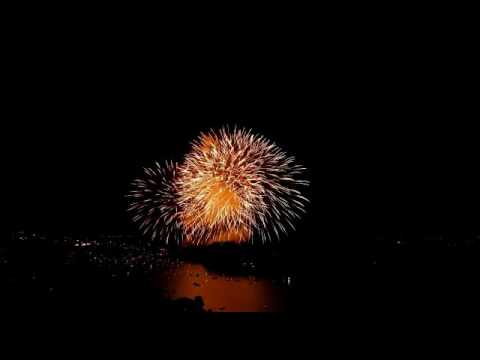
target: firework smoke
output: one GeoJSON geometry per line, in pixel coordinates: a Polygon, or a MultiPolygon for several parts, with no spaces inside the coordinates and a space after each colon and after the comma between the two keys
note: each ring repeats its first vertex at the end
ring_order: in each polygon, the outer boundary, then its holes
{"type": "Polygon", "coordinates": [[[280,237],[282,233],[287,234],[288,228],[295,229],[294,223],[305,210],[305,205],[308,201],[299,190],[309,182],[300,178],[306,169],[295,163],[295,159],[288,156],[273,143],[261,136],[253,134],[248,130],[223,128],[217,132],[213,131],[202,135],[192,144],[192,148],[180,165],[168,164],[163,168],[157,163],[153,169],[145,168],[145,178],[134,180],[133,189],[128,196],[131,202],[129,209],[133,214],[134,221],[138,223],[144,234],[150,233],[152,238],[171,239],[197,245],[223,241],[232,241],[241,242],[259,239],[264,242],[280,237]]]}

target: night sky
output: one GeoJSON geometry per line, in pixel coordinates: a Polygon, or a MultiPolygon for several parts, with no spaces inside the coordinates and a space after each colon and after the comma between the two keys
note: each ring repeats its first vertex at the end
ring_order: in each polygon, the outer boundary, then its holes
{"type": "Polygon", "coordinates": [[[432,36],[428,29],[383,32],[381,26],[343,27],[333,21],[317,25],[307,21],[295,31],[281,31],[274,37],[263,37],[249,43],[240,31],[228,35],[204,38],[200,34],[179,32],[154,47],[148,38],[119,37],[115,40],[104,35],[86,42],[83,32],[63,37],[52,29],[48,38],[33,32],[17,35],[25,41],[12,42],[5,74],[7,92],[4,96],[2,140],[5,219],[10,231],[23,229],[64,234],[135,233],[136,229],[127,217],[125,195],[132,180],[154,161],[179,160],[198,133],[227,124],[248,127],[274,141],[309,168],[311,204],[308,215],[289,238],[300,249],[327,243],[342,244],[341,248],[353,252],[369,247],[377,236],[401,236],[419,242],[427,235],[446,234],[454,237],[475,236],[480,230],[479,194],[477,167],[476,133],[469,105],[473,97],[468,87],[468,48],[445,32],[432,36]]]}
{"type": "Polygon", "coordinates": [[[137,57],[106,52],[96,53],[95,57],[66,53],[62,59],[50,59],[48,49],[43,49],[41,60],[22,57],[12,66],[4,116],[3,147],[8,215],[13,228],[26,227],[86,232],[129,230],[123,197],[130,181],[154,160],[181,160],[191,141],[199,132],[229,124],[251,128],[276,142],[309,168],[314,196],[311,211],[315,229],[332,227],[337,231],[376,233],[410,231],[416,232],[477,231],[479,214],[477,204],[479,200],[475,132],[465,105],[470,95],[455,82],[457,75],[445,74],[439,57],[419,47],[409,52],[392,45],[381,50],[374,43],[346,50],[331,46],[321,54],[305,51],[296,53],[262,52],[257,57],[231,52],[214,61],[202,56],[192,64],[187,58],[163,57],[157,52],[142,63],[137,57]]]}
{"type": "MultiPolygon", "coordinates": [[[[198,133],[226,125],[246,127],[270,139],[308,168],[310,206],[294,232],[284,239],[282,250],[294,270],[293,312],[304,312],[311,323],[345,339],[348,322],[362,328],[351,337],[357,338],[374,319],[396,328],[395,316],[413,328],[418,314],[431,313],[431,318],[443,322],[448,309],[453,314],[478,308],[478,295],[474,294],[480,272],[480,187],[476,95],[472,71],[478,67],[473,54],[477,41],[467,39],[472,31],[459,26],[457,35],[447,17],[435,17],[430,8],[423,16],[417,9],[408,13],[417,19],[393,18],[397,10],[380,16],[366,8],[365,14],[342,8],[335,16],[327,11],[307,11],[308,15],[277,16],[272,9],[234,23],[230,16],[222,17],[219,26],[193,13],[202,26],[188,29],[185,13],[169,25],[167,13],[151,22],[145,20],[137,29],[127,18],[99,14],[102,29],[93,29],[93,24],[82,20],[68,33],[69,17],[62,17],[64,24],[47,23],[31,27],[16,20],[6,27],[2,58],[1,155],[3,228],[0,251],[19,229],[50,234],[55,239],[68,235],[95,238],[101,234],[140,234],[128,216],[125,196],[133,179],[142,174],[142,167],[166,160],[180,161],[198,133]],[[115,18],[129,29],[107,25],[105,19],[115,18]],[[442,26],[428,24],[426,20],[438,19],[442,26]],[[320,319],[309,315],[319,309],[320,319]]],[[[296,333],[300,326],[291,326],[284,334],[296,333]]],[[[313,336],[325,339],[305,326],[313,336]]],[[[23,10],[20,17],[29,22],[23,10]]]]}

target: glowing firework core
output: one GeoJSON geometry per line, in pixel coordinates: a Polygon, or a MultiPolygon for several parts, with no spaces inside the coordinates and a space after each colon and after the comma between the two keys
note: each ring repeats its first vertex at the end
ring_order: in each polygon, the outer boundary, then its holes
{"type": "Polygon", "coordinates": [[[163,169],[157,164],[157,170],[145,169],[148,180],[136,180],[134,184],[135,188],[128,196],[133,200],[129,210],[134,212],[134,221],[141,223],[145,233],[150,231],[153,237],[166,237],[166,242],[172,235],[179,241],[196,244],[203,244],[224,241],[242,242],[251,240],[256,233],[263,242],[286,231],[286,225],[294,229],[293,222],[304,209],[304,205],[308,201],[297,188],[302,185],[308,185],[308,181],[294,179],[306,169],[294,164],[294,158],[288,157],[274,144],[262,137],[254,135],[243,129],[230,131],[224,128],[216,132],[200,135],[199,139],[192,144],[192,150],[186,156],[181,165],[170,165],[163,169]]]}

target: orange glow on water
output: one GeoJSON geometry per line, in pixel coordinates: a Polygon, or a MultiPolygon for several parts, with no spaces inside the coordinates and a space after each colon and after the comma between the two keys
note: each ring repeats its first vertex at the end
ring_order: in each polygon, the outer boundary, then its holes
{"type": "Polygon", "coordinates": [[[201,296],[205,304],[206,310],[233,312],[269,312],[284,311],[286,308],[286,289],[273,286],[270,280],[251,277],[234,277],[224,276],[208,272],[204,266],[199,264],[191,264],[185,263],[155,279],[156,285],[165,289],[169,297],[173,299],[186,298],[194,299],[197,296],[201,296]]]}

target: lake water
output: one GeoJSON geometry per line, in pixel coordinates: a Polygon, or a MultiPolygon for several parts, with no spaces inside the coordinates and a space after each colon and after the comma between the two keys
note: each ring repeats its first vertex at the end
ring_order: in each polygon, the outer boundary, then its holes
{"type": "Polygon", "coordinates": [[[208,270],[203,264],[179,261],[171,264],[168,268],[155,275],[153,281],[153,286],[164,290],[169,298],[173,299],[188,298],[193,299],[197,296],[201,296],[205,304],[205,309],[217,312],[281,312],[287,310],[287,299],[291,284],[291,278],[286,276],[275,278],[251,275],[233,276],[208,270]]]}

